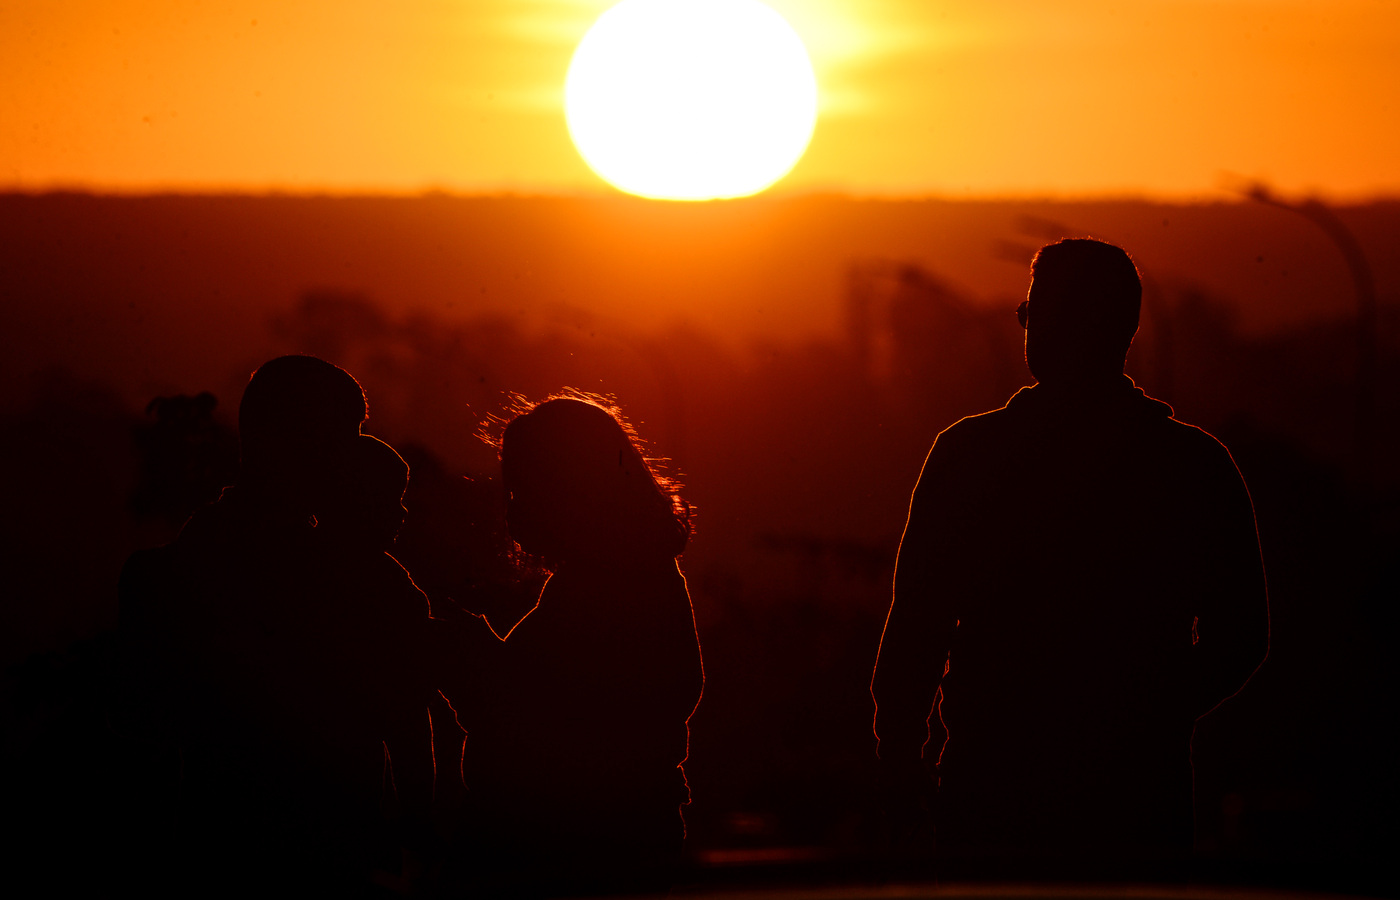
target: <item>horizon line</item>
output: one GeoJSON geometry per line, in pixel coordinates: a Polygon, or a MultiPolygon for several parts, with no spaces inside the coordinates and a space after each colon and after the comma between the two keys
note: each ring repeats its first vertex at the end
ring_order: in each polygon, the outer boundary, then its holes
{"type": "MultiPolygon", "coordinates": [[[[1081,203],[1135,203],[1202,206],[1254,202],[1233,181],[1231,185],[1197,192],[1159,192],[1129,189],[1078,192],[1054,190],[990,192],[909,191],[861,191],[837,188],[772,189],[741,197],[700,200],[649,199],[613,189],[571,188],[525,188],[511,187],[468,189],[428,185],[417,188],[336,187],[324,186],[290,187],[277,185],[245,187],[210,185],[181,185],[109,186],[57,182],[41,185],[0,184],[0,197],[37,197],[80,196],[113,199],[189,198],[194,199],[336,199],[569,200],[618,201],[681,207],[703,207],[731,203],[796,201],[818,199],[869,202],[1018,203],[1076,204],[1081,203]]],[[[1367,193],[1279,190],[1270,186],[1273,195],[1295,200],[1316,200],[1332,206],[1364,206],[1400,202],[1400,189],[1367,193]]]]}

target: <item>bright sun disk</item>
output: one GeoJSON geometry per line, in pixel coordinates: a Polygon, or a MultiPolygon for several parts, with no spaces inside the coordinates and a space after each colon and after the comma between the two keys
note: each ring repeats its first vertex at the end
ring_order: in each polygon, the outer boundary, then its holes
{"type": "Polygon", "coordinates": [[[756,0],[624,0],[603,13],[576,48],[565,83],[565,107],[569,131],[583,158],[597,174],[623,191],[657,199],[698,200],[745,196],[765,189],[788,172],[806,150],[816,120],[817,88],[811,64],[800,38],[779,14],[756,0]]]}

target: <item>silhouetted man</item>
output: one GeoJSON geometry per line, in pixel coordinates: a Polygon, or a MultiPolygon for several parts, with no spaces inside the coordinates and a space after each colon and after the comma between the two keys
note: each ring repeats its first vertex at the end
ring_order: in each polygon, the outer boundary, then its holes
{"type": "MultiPolygon", "coordinates": [[[[352,474],[366,406],[362,389],[349,373],[314,357],[287,356],[260,366],[245,389],[239,411],[241,469],[236,485],[192,516],[173,545],[132,555],[122,575],[121,602],[135,730],[178,750],[177,862],[185,866],[183,890],[245,889],[292,879],[324,889],[351,888],[367,879],[371,861],[367,841],[375,829],[384,786],[394,784],[385,753],[392,742],[398,784],[415,788],[426,806],[432,766],[425,697],[416,700],[422,735],[389,735],[390,724],[374,724],[367,692],[398,672],[383,661],[412,655],[388,637],[405,629],[376,626],[374,597],[361,597],[345,536],[354,514],[343,495],[352,474]],[[317,513],[338,517],[337,529],[317,529],[317,513]]],[[[428,608],[397,566],[420,619],[426,621],[428,608]]],[[[386,619],[405,622],[415,611],[393,610],[386,619]]]]}
{"type": "Polygon", "coordinates": [[[1133,263],[1122,249],[1094,240],[1064,240],[1045,247],[1035,256],[1028,300],[1017,310],[1026,331],[1026,360],[1038,384],[1018,391],[1004,408],[962,420],[939,434],[914,491],[873,684],[879,752],[893,811],[908,809],[936,763],[935,817],[939,850],[954,855],[1095,860],[1180,858],[1190,852],[1192,836],[1191,738],[1195,720],[1240,689],[1267,651],[1267,599],[1250,496],[1227,450],[1208,433],[1173,419],[1171,407],[1145,396],[1122,371],[1138,322],[1142,286],[1133,263]]]}

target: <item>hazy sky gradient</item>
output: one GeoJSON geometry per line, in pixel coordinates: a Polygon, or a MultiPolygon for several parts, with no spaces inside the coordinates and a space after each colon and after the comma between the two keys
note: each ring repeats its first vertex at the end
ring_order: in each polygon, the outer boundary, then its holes
{"type": "MultiPolygon", "coordinates": [[[[898,195],[1109,195],[1206,196],[1218,190],[1226,173],[1267,179],[1284,192],[1315,191],[1342,198],[1400,193],[1400,8],[1395,0],[1064,0],[770,0],[808,43],[822,94],[821,114],[810,151],[777,190],[829,190],[898,195]]],[[[573,47],[610,0],[282,0],[272,3],[153,0],[7,0],[0,13],[0,189],[200,190],[584,192],[609,191],[573,151],[562,116],[562,83],[573,47]]]]}

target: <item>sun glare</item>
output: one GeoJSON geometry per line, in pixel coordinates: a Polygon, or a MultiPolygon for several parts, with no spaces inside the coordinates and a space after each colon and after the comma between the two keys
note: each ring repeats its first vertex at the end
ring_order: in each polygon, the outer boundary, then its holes
{"type": "Polygon", "coordinates": [[[810,61],[800,38],[779,14],[756,0],[624,0],[603,13],[576,48],[565,83],[565,107],[570,134],[582,157],[599,176],[623,191],[655,199],[698,200],[738,197],[760,192],[786,174],[804,153],[816,122],[817,88],[810,61]]]}

